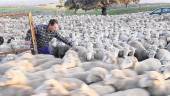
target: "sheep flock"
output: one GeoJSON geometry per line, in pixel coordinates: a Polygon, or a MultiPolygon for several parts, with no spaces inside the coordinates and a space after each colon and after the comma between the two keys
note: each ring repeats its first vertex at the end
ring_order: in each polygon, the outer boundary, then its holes
{"type": "MultiPolygon", "coordinates": [[[[42,54],[32,55],[29,51],[18,54],[9,54],[4,56],[0,56],[0,96],[170,96],[170,14],[158,15],[150,15],[146,12],[111,16],[91,15],[80,15],[64,16],[42,15],[37,15],[33,17],[36,24],[46,24],[52,18],[56,18],[59,22],[61,29],[59,33],[68,38],[74,42],[74,46],[68,50],[63,58],[56,58],[51,55],[46,55],[42,54]]],[[[28,48],[29,42],[24,42],[24,38],[29,27],[27,17],[0,17],[0,36],[5,37],[4,43],[0,47],[0,52],[4,52],[17,49],[18,48],[28,48]]]]}

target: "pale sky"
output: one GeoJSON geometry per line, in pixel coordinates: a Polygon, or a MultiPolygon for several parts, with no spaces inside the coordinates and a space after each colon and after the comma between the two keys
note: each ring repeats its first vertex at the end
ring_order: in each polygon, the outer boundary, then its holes
{"type": "MultiPolygon", "coordinates": [[[[0,6],[9,5],[34,5],[48,3],[54,3],[60,1],[58,0],[0,0],[0,6]]],[[[141,3],[170,3],[170,0],[141,0],[141,3]]]]}
{"type": "Polygon", "coordinates": [[[141,0],[141,3],[170,3],[170,0],[141,0]]]}
{"type": "Polygon", "coordinates": [[[55,3],[59,1],[60,0],[0,0],[0,6],[3,5],[35,5],[49,3],[55,3]]]}

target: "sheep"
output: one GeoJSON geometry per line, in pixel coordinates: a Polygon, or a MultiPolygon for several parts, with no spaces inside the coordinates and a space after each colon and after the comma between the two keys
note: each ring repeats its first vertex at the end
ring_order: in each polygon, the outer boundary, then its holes
{"type": "Polygon", "coordinates": [[[113,52],[105,51],[105,53],[103,55],[102,61],[106,63],[115,64],[117,63],[118,52],[120,51],[113,52]]]}
{"type": "Polygon", "coordinates": [[[34,57],[34,55],[32,55],[32,54],[28,52],[29,53],[25,52],[24,53],[18,54],[18,58],[15,59],[18,60],[28,60],[30,63],[34,57]]]}
{"type": "Polygon", "coordinates": [[[169,96],[170,94],[169,89],[170,91],[170,80],[165,80],[166,90],[167,93],[165,94],[169,96]]]}
{"type": "Polygon", "coordinates": [[[12,85],[8,86],[5,86],[0,88],[0,96],[1,96],[2,93],[2,96],[4,95],[7,96],[14,96],[18,95],[23,96],[29,96],[33,94],[33,90],[30,86],[22,85],[12,85]]]}
{"type": "Polygon", "coordinates": [[[54,65],[62,65],[60,64],[64,61],[63,60],[59,58],[54,58],[56,59],[51,59],[50,61],[46,62],[41,65],[35,67],[34,69],[35,73],[36,71],[45,70],[53,66],[54,65]]]}
{"type": "Polygon", "coordinates": [[[72,96],[99,96],[99,94],[94,90],[87,85],[86,84],[82,84],[80,88],[76,90],[71,91],[70,94],[72,96]]]}
{"type": "Polygon", "coordinates": [[[1,63],[6,63],[6,62],[15,60],[17,57],[15,54],[10,54],[6,55],[6,57],[2,58],[1,63]]]}
{"type": "Polygon", "coordinates": [[[115,88],[109,85],[106,85],[102,82],[98,82],[96,83],[90,84],[89,87],[95,90],[98,94],[102,96],[108,94],[110,94],[116,91],[115,88]]]}
{"type": "Polygon", "coordinates": [[[147,58],[148,58],[145,47],[144,47],[142,43],[138,41],[129,41],[128,44],[136,49],[135,51],[135,55],[134,53],[135,57],[137,57],[138,60],[141,61],[147,58]]]}
{"type": "Polygon", "coordinates": [[[118,45],[119,43],[120,47],[118,47],[120,51],[119,52],[119,57],[123,57],[124,58],[128,56],[134,56],[135,52],[135,48],[132,46],[130,46],[124,42],[119,42],[118,45]]]}
{"type": "Polygon", "coordinates": [[[35,88],[40,85],[42,81],[47,80],[41,77],[39,78],[40,77],[33,78],[31,77],[25,72],[16,67],[12,67],[14,68],[11,68],[4,73],[1,77],[0,84],[1,87],[15,85],[27,85],[33,87],[31,88],[35,88]]]}
{"type": "Polygon", "coordinates": [[[88,61],[95,59],[94,58],[94,52],[93,45],[90,41],[90,43],[87,43],[86,48],[87,48],[86,59],[88,61]]]}
{"type": "Polygon", "coordinates": [[[81,66],[79,67],[81,67],[86,71],[91,70],[93,68],[97,67],[101,67],[107,69],[109,71],[114,69],[118,69],[120,67],[116,64],[111,64],[105,63],[101,61],[92,61],[90,62],[83,62],[81,66]]]}
{"type": "Polygon", "coordinates": [[[42,84],[42,85],[37,88],[36,88],[34,92],[36,93],[34,94],[42,93],[46,93],[50,95],[61,96],[69,95],[69,91],[64,88],[57,80],[51,79],[46,81],[42,84]]]}
{"type": "MultiPolygon", "coordinates": [[[[43,85],[42,82],[49,80],[47,85],[52,82],[55,81],[61,85],[67,92],[69,96],[84,96],[107,95],[111,96],[116,94],[120,92],[121,94],[117,95],[131,95],[135,94],[122,94],[127,90],[133,90],[133,88],[141,88],[149,92],[158,96],[166,96],[170,95],[169,90],[170,90],[169,83],[169,57],[168,53],[169,47],[169,35],[168,31],[169,25],[165,22],[158,22],[166,16],[157,17],[148,15],[148,14],[142,12],[140,13],[130,14],[115,16],[107,16],[107,18],[100,16],[93,15],[69,16],[59,16],[55,17],[56,18],[60,21],[63,30],[62,35],[67,37],[69,33],[75,32],[75,36],[71,39],[77,40],[76,44],[66,53],[64,58],[56,58],[52,55],[46,55],[42,54],[32,55],[29,53],[15,54],[17,55],[9,54],[6,59],[4,56],[0,56],[0,58],[2,61],[0,67],[1,82],[0,83],[1,87],[0,92],[2,96],[6,95],[5,91],[12,90],[16,90],[15,88],[19,86],[19,91],[21,90],[22,86],[27,89],[32,91],[43,85]],[[157,75],[149,75],[151,71],[157,71],[163,73],[154,73],[161,75],[160,77],[157,75]],[[91,90],[93,94],[89,94],[91,90]],[[21,77],[20,79],[17,77],[21,77]]],[[[17,33],[16,40],[13,44],[6,44],[3,50],[8,50],[8,47],[14,46],[16,48],[22,47],[22,44],[15,45],[20,41],[17,39],[22,39],[24,35],[17,35],[22,33],[17,33]]],[[[55,18],[52,15],[44,16],[39,16],[34,16],[36,22],[45,23],[48,18],[55,18]]],[[[43,96],[53,95],[46,91],[37,92],[35,96],[43,96]]],[[[3,37],[6,38],[8,34],[13,35],[10,30],[5,28],[4,31],[6,32],[3,37]]],[[[14,23],[9,24],[5,26],[13,25],[14,29],[19,26],[14,23]]],[[[12,20],[9,18],[1,18],[1,20],[12,20]]],[[[22,17],[18,19],[24,21],[26,20],[22,17]]],[[[2,28],[2,22],[0,22],[0,28],[4,29],[2,28]]],[[[12,95],[16,93],[13,91],[12,95]]],[[[11,96],[8,93],[7,96],[11,96]]],[[[5,43],[1,46],[2,48],[5,43]]],[[[136,95],[141,95],[140,93],[136,95]]],[[[16,19],[13,21],[16,22],[16,19]]],[[[136,92],[135,90],[132,92],[136,92]]]]}
{"type": "Polygon", "coordinates": [[[169,51],[165,49],[161,49],[157,50],[157,52],[155,58],[159,59],[163,65],[169,65],[170,56],[169,55],[169,51]]]}
{"type": "Polygon", "coordinates": [[[54,65],[50,68],[42,71],[33,72],[26,74],[30,77],[28,78],[32,78],[33,80],[38,78],[51,79],[59,78],[64,77],[67,73],[66,67],[65,69],[63,66],[59,65],[54,65]]]}
{"type": "Polygon", "coordinates": [[[124,90],[129,89],[136,88],[140,87],[138,85],[138,81],[139,79],[137,75],[134,71],[130,71],[128,68],[128,71],[115,69],[116,70],[112,70],[110,74],[106,76],[106,79],[105,77],[104,81],[106,85],[110,85],[114,86],[116,90],[124,90]]]}
{"type": "Polygon", "coordinates": [[[95,60],[102,60],[104,57],[103,53],[104,54],[105,54],[105,50],[100,48],[96,48],[94,49],[95,51],[94,56],[95,60]]]}
{"type": "Polygon", "coordinates": [[[145,88],[149,91],[151,95],[156,96],[166,96],[167,92],[166,87],[167,89],[166,85],[163,75],[158,72],[154,71],[149,71],[151,72],[146,72],[148,73],[144,74],[145,76],[139,80],[139,85],[141,88],[145,88]]]}
{"type": "MultiPolygon", "coordinates": [[[[170,53],[170,43],[168,43],[166,47],[166,48],[170,53]]],[[[169,40],[170,42],[170,38],[169,36],[169,40]]]]}
{"type": "Polygon", "coordinates": [[[105,96],[150,96],[150,95],[146,90],[138,88],[134,88],[136,89],[130,89],[122,91],[115,92],[115,93],[104,95],[105,96]]]}
{"type": "Polygon", "coordinates": [[[5,72],[4,68],[5,69],[9,69],[13,67],[17,67],[26,72],[27,71],[32,71],[34,68],[33,64],[27,60],[16,60],[14,61],[8,62],[0,65],[0,70],[3,70],[5,72]]]}
{"type": "Polygon", "coordinates": [[[90,72],[87,77],[86,80],[88,84],[91,83],[93,83],[104,80],[105,76],[109,73],[108,72],[106,69],[98,67],[96,67],[92,69],[91,68],[90,72]]]}
{"type": "Polygon", "coordinates": [[[78,79],[74,78],[61,78],[57,80],[60,82],[60,83],[66,90],[71,91],[75,90],[81,87],[82,84],[84,84],[84,82],[78,79]]]}
{"type": "Polygon", "coordinates": [[[46,62],[51,61],[49,60],[54,59],[56,58],[52,55],[50,55],[38,54],[39,55],[35,55],[31,62],[35,67],[43,64],[46,62]]]}
{"type": "Polygon", "coordinates": [[[23,72],[19,70],[17,69],[19,68],[12,68],[8,70],[7,70],[1,78],[0,82],[0,86],[15,85],[19,84],[24,85],[28,84],[27,83],[27,78],[23,72]]]}
{"type": "Polygon", "coordinates": [[[135,68],[134,67],[138,62],[137,58],[133,56],[127,56],[129,57],[122,58],[118,58],[118,64],[121,69],[133,68],[131,69],[135,68]]]}
{"type": "Polygon", "coordinates": [[[79,57],[80,57],[80,59],[82,62],[87,61],[87,55],[86,55],[88,50],[84,47],[82,46],[75,46],[72,48],[71,49],[77,52],[79,57]]]}
{"type": "Polygon", "coordinates": [[[62,62],[61,66],[65,68],[69,68],[67,69],[72,68],[78,66],[82,65],[81,64],[81,62],[78,56],[78,53],[73,50],[68,50],[63,58],[63,62],[62,62]]]}
{"type": "Polygon", "coordinates": [[[66,74],[66,76],[64,77],[69,78],[75,78],[80,80],[86,83],[87,83],[86,78],[87,80],[87,76],[88,76],[90,71],[83,71],[85,72],[80,72],[76,73],[78,72],[74,73],[66,74]]]}
{"type": "Polygon", "coordinates": [[[134,69],[138,74],[142,74],[146,71],[160,71],[160,70],[162,66],[161,62],[157,59],[152,58],[148,58],[150,59],[147,59],[138,63],[137,62],[134,68],[134,69]]]}
{"type": "Polygon", "coordinates": [[[168,65],[163,65],[160,72],[161,72],[164,77],[165,80],[166,78],[166,80],[170,78],[170,66],[168,65]]]}

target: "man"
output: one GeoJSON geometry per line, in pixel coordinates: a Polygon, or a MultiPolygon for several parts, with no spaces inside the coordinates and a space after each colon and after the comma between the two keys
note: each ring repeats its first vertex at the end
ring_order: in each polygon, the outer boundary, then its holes
{"type": "MultiPolygon", "coordinates": [[[[36,31],[35,36],[36,36],[38,51],[39,54],[50,54],[49,42],[54,38],[56,38],[58,42],[61,42],[59,43],[66,46],[62,49],[61,46],[53,50],[58,50],[56,51],[52,51],[54,52],[56,53],[50,53],[56,56],[57,57],[61,57],[61,58],[63,57],[65,52],[61,54],[58,53],[61,51],[66,51],[70,48],[68,47],[72,47],[72,42],[68,41],[65,37],[61,36],[57,31],[61,30],[60,29],[60,27],[57,20],[55,19],[51,19],[48,24],[49,25],[39,25],[35,27],[36,31]],[[58,49],[59,48],[61,49],[58,49]]],[[[29,30],[25,39],[28,41],[29,40],[31,40],[31,34],[30,30],[29,30]]]]}

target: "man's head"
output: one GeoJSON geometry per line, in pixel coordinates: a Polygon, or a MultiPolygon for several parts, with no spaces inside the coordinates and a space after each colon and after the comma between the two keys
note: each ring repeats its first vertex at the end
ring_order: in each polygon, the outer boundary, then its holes
{"type": "Polygon", "coordinates": [[[48,24],[48,30],[52,32],[54,32],[60,30],[60,26],[58,25],[58,21],[55,19],[51,19],[48,24]]]}

